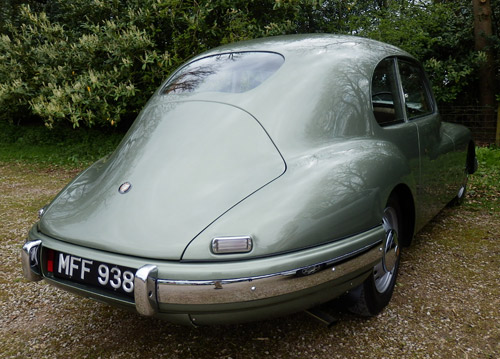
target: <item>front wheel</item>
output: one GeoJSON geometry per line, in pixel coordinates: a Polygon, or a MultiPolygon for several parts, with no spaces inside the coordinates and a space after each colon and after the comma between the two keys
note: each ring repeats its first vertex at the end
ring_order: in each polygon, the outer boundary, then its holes
{"type": "Polygon", "coordinates": [[[352,312],[364,316],[373,316],[377,314],[385,308],[391,299],[394,289],[398,272],[401,254],[400,249],[399,236],[402,232],[402,215],[396,195],[391,195],[385,208],[383,214],[382,221],[385,232],[385,238],[382,247],[382,260],[375,265],[370,276],[358,287],[349,293],[348,296],[352,305],[348,308],[352,312]]]}

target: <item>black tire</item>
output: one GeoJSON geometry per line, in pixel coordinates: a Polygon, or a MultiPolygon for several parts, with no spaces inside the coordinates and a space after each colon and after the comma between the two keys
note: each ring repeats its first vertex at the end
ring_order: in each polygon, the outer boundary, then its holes
{"type": "Polygon", "coordinates": [[[349,310],[354,313],[363,316],[373,316],[378,314],[387,306],[391,299],[394,290],[400,262],[401,253],[398,237],[402,232],[403,219],[401,210],[396,195],[391,195],[384,210],[383,221],[383,225],[386,232],[386,238],[383,245],[384,251],[383,259],[374,267],[370,276],[359,286],[347,294],[350,305],[349,310]]]}

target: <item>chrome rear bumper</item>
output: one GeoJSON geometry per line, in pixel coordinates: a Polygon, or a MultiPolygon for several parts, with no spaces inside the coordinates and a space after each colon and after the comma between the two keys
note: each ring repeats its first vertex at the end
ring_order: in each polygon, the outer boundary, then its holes
{"type": "MultiPolygon", "coordinates": [[[[141,267],[136,271],[134,281],[134,302],[137,312],[143,315],[152,316],[158,313],[161,305],[181,305],[200,306],[250,302],[259,300],[275,298],[293,293],[313,291],[323,285],[334,285],[348,281],[352,278],[370,270],[378,262],[382,259],[382,241],[376,244],[345,255],[312,265],[282,272],[252,277],[210,280],[173,280],[158,278],[158,269],[156,265],[148,264],[141,267]]],[[[41,249],[42,243],[39,239],[26,242],[21,251],[21,259],[25,278],[31,281],[37,281],[43,279],[41,267],[41,249]]],[[[90,294],[89,291],[80,294],[90,294]]]]}
{"type": "Polygon", "coordinates": [[[354,273],[371,269],[373,265],[382,259],[382,249],[379,245],[361,251],[361,254],[352,253],[349,259],[341,257],[313,265],[284,272],[254,277],[219,280],[189,281],[170,280],[156,278],[157,270],[155,266],[147,265],[139,269],[136,276],[135,299],[136,310],[142,315],[151,315],[157,312],[158,304],[208,305],[247,302],[281,296],[313,288],[329,282],[341,281],[354,273]]]}
{"type": "Polygon", "coordinates": [[[40,260],[39,249],[40,251],[42,240],[35,240],[33,241],[27,241],[23,246],[21,252],[21,260],[22,264],[23,274],[25,278],[31,281],[38,281],[43,279],[40,268],[40,260]]]}

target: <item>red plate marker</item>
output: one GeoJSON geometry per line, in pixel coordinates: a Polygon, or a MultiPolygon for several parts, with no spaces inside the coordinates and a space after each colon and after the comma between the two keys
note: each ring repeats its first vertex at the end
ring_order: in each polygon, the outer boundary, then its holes
{"type": "Polygon", "coordinates": [[[50,273],[53,273],[54,257],[54,251],[50,249],[48,251],[47,267],[47,271],[50,273]]]}

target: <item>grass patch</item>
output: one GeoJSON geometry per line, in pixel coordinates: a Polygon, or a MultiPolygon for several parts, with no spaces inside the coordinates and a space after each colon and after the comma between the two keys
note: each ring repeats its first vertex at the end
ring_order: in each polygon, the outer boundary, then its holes
{"type": "Polygon", "coordinates": [[[476,173],[469,177],[468,192],[468,197],[466,203],[467,207],[478,208],[476,207],[488,209],[491,212],[500,212],[500,147],[491,146],[489,147],[479,147],[476,149],[476,153],[478,160],[478,169],[476,173]]]}
{"type": "Polygon", "coordinates": [[[18,126],[0,121],[0,162],[19,162],[30,163],[45,166],[60,166],[70,168],[84,167],[103,157],[114,150],[124,135],[123,131],[108,129],[93,129],[83,128],[75,129],[68,127],[61,127],[50,129],[43,126],[18,126]]]}

